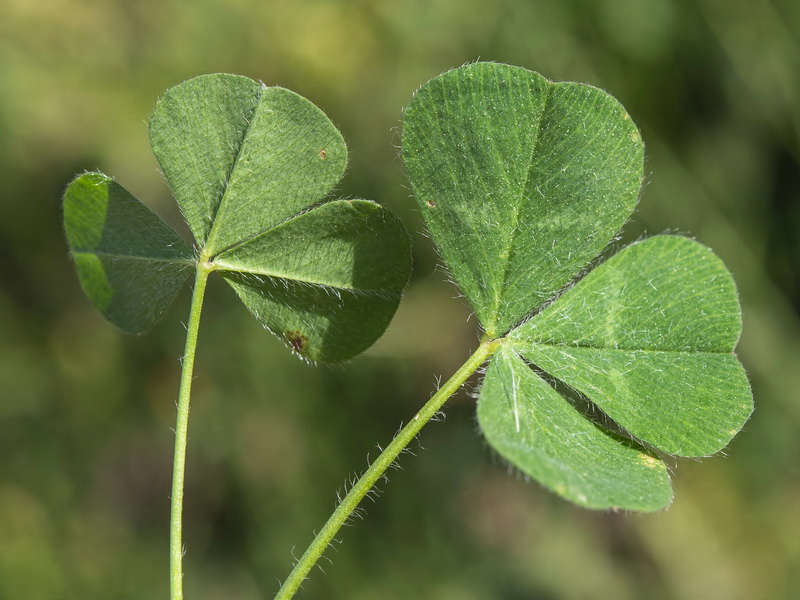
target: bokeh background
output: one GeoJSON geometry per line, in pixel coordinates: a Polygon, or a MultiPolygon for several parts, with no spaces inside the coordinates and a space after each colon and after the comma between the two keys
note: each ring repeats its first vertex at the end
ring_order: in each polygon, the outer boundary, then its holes
{"type": "Polygon", "coordinates": [[[210,284],[202,327],[191,422],[185,531],[186,597],[199,600],[268,599],[334,506],[336,494],[434,391],[438,375],[448,377],[478,343],[474,320],[447,280],[421,224],[398,153],[401,110],[419,85],[447,69],[478,59],[515,63],[556,79],[593,83],[620,99],[641,128],[647,147],[647,186],[625,238],[667,231],[687,233],[715,249],[737,277],[744,309],[744,331],[738,351],[752,379],[757,409],[746,428],[720,457],[674,464],[675,503],[657,515],[594,513],[574,507],[511,472],[492,455],[476,430],[474,398],[463,392],[450,401],[445,422],[428,425],[413,456],[404,456],[377,503],[368,503],[366,519],[349,528],[298,597],[342,599],[767,599],[796,598],[800,583],[800,11],[797,0],[303,0],[0,0],[0,600],[122,600],[167,598],[167,530],[173,423],[189,289],[152,333],[139,339],[118,333],[83,298],[62,235],[60,194],[74,174],[93,168],[109,173],[178,228],[181,222],[147,144],[146,122],[157,97],[168,87],[199,73],[228,71],[291,88],[319,105],[343,132],[352,155],[338,195],[376,199],[401,214],[415,242],[415,273],[394,324],[374,349],[345,365],[312,368],[295,359],[255,321],[221,281],[210,284]]]}

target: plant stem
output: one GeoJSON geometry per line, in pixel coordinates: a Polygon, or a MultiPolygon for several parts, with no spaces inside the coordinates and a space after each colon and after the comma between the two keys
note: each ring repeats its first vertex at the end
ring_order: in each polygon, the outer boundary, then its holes
{"type": "Polygon", "coordinates": [[[275,600],[288,600],[292,598],[333,539],[364,497],[425,425],[441,408],[444,404],[498,347],[501,341],[484,338],[480,346],[456,372],[430,399],[382,452],[352,488],[329,518],[295,566],[277,594],[275,600]]]}
{"type": "Polygon", "coordinates": [[[211,269],[204,260],[199,260],[197,267],[188,324],[185,350],[182,362],[182,368],[176,420],[170,522],[170,600],[183,600],[182,576],[182,567],[183,548],[182,543],[182,518],[185,469],[190,398],[194,363],[200,319],[207,279],[211,269]]]}

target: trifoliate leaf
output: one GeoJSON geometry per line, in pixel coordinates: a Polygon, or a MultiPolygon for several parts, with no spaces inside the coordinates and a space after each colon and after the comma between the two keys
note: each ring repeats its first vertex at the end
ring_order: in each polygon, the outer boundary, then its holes
{"type": "Polygon", "coordinates": [[[197,257],[160,220],[109,179],[97,174],[106,185],[106,205],[127,207],[126,218],[106,220],[103,203],[84,190],[91,181],[73,184],[67,192],[65,214],[69,240],[86,290],[108,318],[127,330],[142,331],[153,325],[193,267],[220,271],[255,316],[297,353],[311,360],[342,360],[364,350],[382,334],[395,311],[410,270],[409,238],[398,219],[375,203],[362,200],[326,202],[326,197],[344,173],[348,153],[339,131],[315,105],[287,89],[265,86],[242,76],[217,74],[197,77],[168,90],[156,106],[150,124],[151,145],[196,241],[197,257]],[[104,258],[109,249],[115,250],[114,258],[104,258]],[[86,234],[84,220],[93,227],[86,234]]]}
{"type": "Polygon", "coordinates": [[[100,173],[86,173],[72,181],[64,194],[64,219],[66,234],[82,287],[89,298],[108,320],[127,332],[137,334],[146,332],[159,320],[193,270],[195,260],[192,250],[156,215],[110,178],[100,173]]]}
{"type": "Polygon", "coordinates": [[[481,390],[478,406],[479,423],[489,443],[504,457],[528,475],[565,498],[585,507],[597,509],[621,508],[633,510],[652,511],[665,507],[671,501],[672,491],[664,462],[634,443],[608,432],[589,420],[568,403],[546,382],[533,372],[507,344],[494,354],[481,390]]]}
{"type": "Polygon", "coordinates": [[[576,83],[552,83],[526,69],[482,62],[460,68],[434,79],[419,90],[404,115],[403,155],[419,205],[444,260],[475,311],[484,330],[501,348],[492,359],[479,402],[479,420],[490,444],[515,465],[550,488],[583,506],[655,509],[669,502],[668,483],[661,462],[646,453],[645,466],[659,465],[659,473],[637,470],[615,436],[574,409],[568,400],[581,394],[604,412],[631,435],[667,453],[697,457],[720,451],[741,428],[753,409],[750,389],[744,370],[732,352],[740,334],[740,310],[732,277],[711,251],[683,237],[659,237],[634,245],[599,267],[532,319],[512,328],[554,298],[599,255],[633,211],[641,184],[643,148],[638,131],[620,104],[600,90],[576,83]],[[554,386],[539,378],[520,358],[520,354],[545,373],[554,386]],[[620,480],[633,486],[614,495],[620,480]]]}
{"type": "Polygon", "coordinates": [[[549,307],[508,335],[520,353],[555,377],[582,392],[631,434],[666,452],[686,456],[705,456],[721,450],[739,430],[753,411],[749,381],[733,350],[741,332],[741,315],[735,284],[725,266],[708,248],[684,237],[659,235],[628,247],[599,266],[549,307]]]}
{"type": "Polygon", "coordinates": [[[491,63],[476,63],[445,73],[422,86],[406,109],[403,122],[403,157],[422,213],[445,262],[490,336],[501,335],[570,281],[580,269],[598,255],[627,220],[635,206],[642,179],[643,147],[636,127],[617,100],[590,85],[550,82],[540,75],[521,68],[491,63]]]}

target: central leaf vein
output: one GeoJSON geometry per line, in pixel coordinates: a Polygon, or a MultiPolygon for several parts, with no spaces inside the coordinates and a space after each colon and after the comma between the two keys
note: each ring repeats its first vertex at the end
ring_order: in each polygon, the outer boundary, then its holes
{"type": "Polygon", "coordinates": [[[246,143],[247,137],[252,129],[252,122],[261,103],[265,89],[263,85],[259,88],[258,97],[249,114],[243,116],[244,125],[241,138],[237,148],[235,156],[232,162],[231,167],[226,175],[222,191],[222,195],[214,211],[211,229],[205,241],[204,248],[213,247],[214,240],[221,226],[217,217],[220,213],[223,205],[229,197],[228,192],[230,185],[231,179],[236,171],[246,143]]]}
{"type": "Polygon", "coordinates": [[[177,264],[182,264],[189,267],[195,267],[195,261],[191,259],[178,257],[174,258],[160,257],[152,257],[127,254],[119,254],[96,251],[71,250],[73,255],[93,255],[100,258],[119,259],[138,260],[158,263],[177,264]]]}
{"type": "MultiPolygon", "coordinates": [[[[512,251],[515,246],[519,228],[519,214],[522,206],[527,199],[526,194],[534,169],[534,165],[545,123],[546,114],[552,97],[552,85],[548,82],[545,88],[544,101],[539,123],[533,141],[530,155],[525,174],[525,178],[518,192],[517,202],[513,203],[512,226],[508,242],[505,249],[503,270],[499,288],[496,290],[494,316],[494,324],[495,326],[500,312],[501,296],[508,282],[512,251]]],[[[518,125],[520,121],[517,117],[517,104],[515,103],[513,108],[518,125]]],[[[522,128],[517,126],[517,130],[522,128]]]]}
{"type": "Polygon", "coordinates": [[[257,280],[261,277],[323,288],[335,291],[342,291],[357,294],[369,295],[379,297],[397,297],[401,296],[401,292],[390,292],[385,290],[365,288],[357,288],[337,283],[333,283],[305,278],[301,278],[293,274],[281,273],[259,269],[252,269],[239,267],[221,262],[216,263],[218,272],[237,273],[247,277],[252,277],[257,280]]]}
{"type": "MultiPolygon", "coordinates": [[[[728,354],[732,354],[733,350],[707,351],[709,350],[698,351],[690,349],[673,349],[633,348],[617,347],[613,348],[583,344],[563,343],[565,344],[551,343],[535,342],[530,344],[533,348],[548,348],[563,351],[571,349],[584,350],[593,350],[614,353],[636,353],[682,355],[690,355],[695,356],[728,354]]],[[[513,346],[523,352],[530,347],[518,342],[513,346]]]]}

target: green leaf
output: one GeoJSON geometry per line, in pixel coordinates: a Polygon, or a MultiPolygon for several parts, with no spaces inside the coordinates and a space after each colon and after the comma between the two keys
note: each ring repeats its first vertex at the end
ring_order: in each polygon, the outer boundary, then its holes
{"type": "Polygon", "coordinates": [[[538,74],[521,68],[491,63],[476,63],[445,73],[421,87],[406,110],[403,123],[403,157],[422,213],[446,263],[490,337],[500,336],[562,288],[607,245],[630,215],[636,203],[642,179],[643,149],[638,130],[617,100],[592,86],[572,83],[551,83],[538,74]]]}
{"type": "Polygon", "coordinates": [[[606,431],[590,421],[569,404],[546,382],[534,373],[506,343],[494,354],[481,390],[478,405],[478,417],[481,428],[490,444],[505,458],[525,473],[565,498],[585,507],[597,509],[619,508],[644,511],[658,510],[668,505],[673,495],[664,462],[633,443],[606,431]]]}
{"type": "Polygon", "coordinates": [[[587,84],[551,83],[536,73],[506,65],[478,62],[449,72],[422,86],[404,113],[403,156],[419,205],[444,260],[475,311],[487,336],[502,348],[493,356],[479,403],[479,421],[491,445],[522,470],[578,504],[595,507],[621,506],[649,511],[669,502],[668,483],[661,464],[657,482],[647,479],[611,434],[574,409],[568,399],[582,394],[631,435],[667,453],[700,457],[720,451],[741,428],[752,411],[752,398],[745,372],[733,353],[741,329],[739,304],[733,280],[723,264],[707,249],[683,237],[656,237],[624,250],[557,297],[608,244],[634,209],[642,180],[643,146],[637,129],[618,101],[587,84]],[[546,373],[553,386],[538,377],[520,360],[520,355],[546,373]],[[632,484],[620,497],[612,495],[621,479],[632,484]]]}
{"type": "Polygon", "coordinates": [[[666,452],[686,456],[707,456],[724,448],[743,425],[753,410],[751,390],[744,369],[732,352],[741,332],[741,313],[734,281],[724,265],[709,249],[687,238],[676,236],[657,236],[627,247],[605,263],[601,264],[548,308],[509,334],[519,352],[547,372],[584,394],[631,434],[666,452]]]}
{"type": "Polygon", "coordinates": [[[215,264],[251,311],[274,333],[285,340],[295,351],[311,360],[334,361],[352,356],[366,349],[386,327],[395,311],[410,268],[407,234],[398,219],[375,203],[362,200],[330,202],[290,220],[223,253],[215,260],[215,264]]]}
{"type": "Polygon", "coordinates": [[[180,288],[192,272],[195,260],[192,250],[156,215],[130,195],[128,191],[108,177],[99,173],[86,173],[72,181],[64,194],[64,219],[66,234],[82,287],[91,301],[107,319],[125,331],[136,334],[146,332],[161,318],[180,288]]]}
{"type": "Polygon", "coordinates": [[[156,106],[150,126],[151,144],[204,256],[225,278],[255,316],[299,354],[311,360],[333,361],[349,358],[372,344],[384,331],[396,309],[410,270],[409,240],[400,222],[380,205],[359,200],[320,204],[345,172],[347,153],[343,138],[324,113],[306,99],[284,88],[266,87],[244,77],[218,74],[197,77],[169,90],[156,106]]]}
{"type": "Polygon", "coordinates": [[[341,135],[320,109],[304,98],[284,88],[264,86],[246,77],[224,74],[214,74],[196,77],[170,89],[158,103],[150,120],[150,141],[155,154],[200,248],[211,257],[280,223],[321,200],[343,176],[347,160],[347,150],[341,135]]]}
{"type": "Polygon", "coordinates": [[[111,180],[97,173],[75,182],[65,196],[65,216],[69,241],[86,292],[110,320],[127,330],[139,332],[153,326],[193,267],[219,271],[256,317],[296,352],[309,360],[344,360],[367,348],[383,333],[398,305],[411,268],[410,240],[399,220],[377,204],[363,200],[326,202],[326,196],[344,173],[348,152],[339,131],[315,105],[287,89],[265,86],[240,75],[215,74],[197,77],[168,90],[155,108],[150,124],[150,140],[155,154],[196,241],[197,257],[167,226],[111,180]],[[106,219],[106,205],[124,212],[124,218],[106,219]],[[94,177],[105,183],[105,196],[95,189],[94,177]]]}

